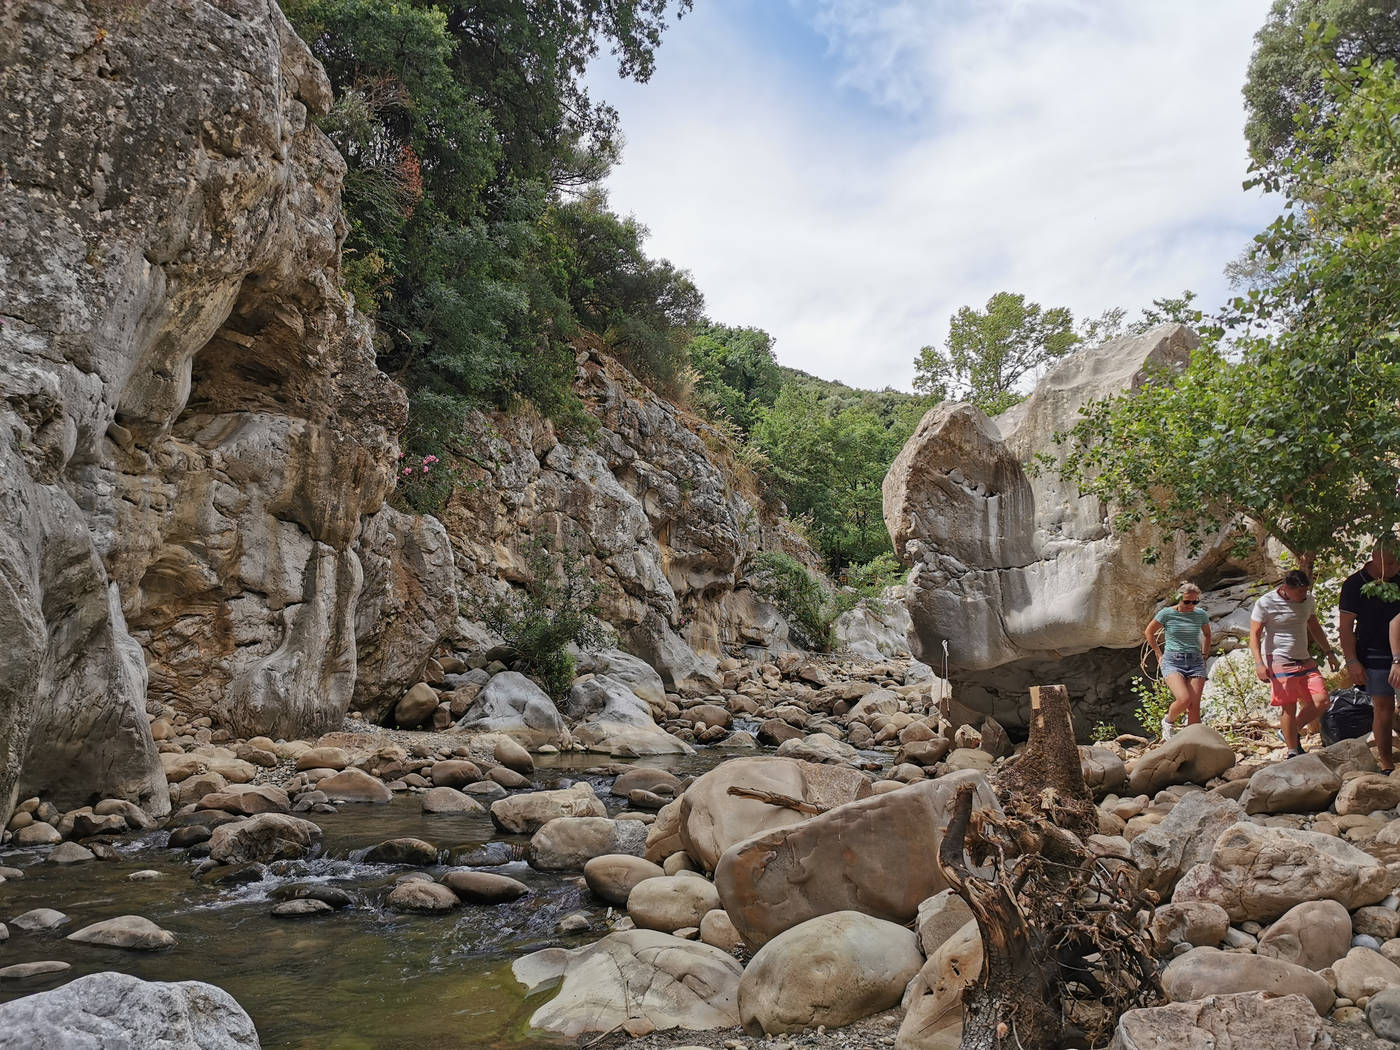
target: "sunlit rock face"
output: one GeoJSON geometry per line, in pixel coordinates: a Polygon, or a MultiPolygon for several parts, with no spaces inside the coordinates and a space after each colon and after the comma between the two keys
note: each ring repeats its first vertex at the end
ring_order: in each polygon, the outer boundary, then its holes
{"type": "Polygon", "coordinates": [[[560,435],[549,421],[530,411],[477,416],[470,424],[475,433],[476,470],[454,495],[444,516],[455,550],[463,593],[526,579],[532,543],[542,542],[556,552],[562,544],[578,552],[585,570],[602,585],[600,604],[604,618],[618,633],[621,646],[655,666],[668,685],[713,673],[716,657],[727,647],[789,648],[786,623],[745,583],[745,561],[763,550],[785,551],[815,569],[819,558],[782,517],[781,503],[767,501],[734,459],[727,440],[713,426],[683,412],[646,388],[614,360],[588,350],[579,354],[575,389],[598,424],[596,435],[583,442],[560,435]]]}
{"type": "MultiPolygon", "coordinates": [[[[382,509],[392,478],[406,398],[375,366],[370,329],[339,291],[342,160],[310,120],[332,102],[325,75],[271,0],[118,4],[33,1],[0,9],[0,321],[0,664],[0,815],[20,790],[70,802],[117,794],[162,809],[167,793],[143,714],[147,695],[213,718],[239,733],[291,736],[333,727],[349,705],[359,663],[389,669],[357,643],[356,608],[367,599],[391,605],[396,573],[377,567],[374,593],[367,595],[360,548],[368,535],[388,558],[420,524],[382,509]]],[[[452,615],[451,557],[421,559],[440,598],[427,617],[452,615]]],[[[428,628],[415,635],[419,665],[439,632],[428,628]]]]}
{"type": "Polygon", "coordinates": [[[1120,338],[1064,358],[1042,378],[1029,398],[992,420],[967,404],[942,404],[927,414],[890,469],[884,483],[884,516],[899,556],[911,567],[906,600],[911,615],[910,646],[917,657],[940,667],[945,645],[958,703],[1012,725],[1024,724],[1029,685],[1054,682],[1068,685],[1083,724],[1120,715],[1133,706],[1125,684],[1137,670],[1143,627],[1182,578],[1204,586],[1209,610],[1212,586],[1262,571],[1263,566],[1232,557],[1224,532],[1193,556],[1186,543],[1145,525],[1122,533],[1112,527],[1110,509],[1097,498],[1081,496],[1055,469],[1065,453],[1053,436],[1072,427],[1085,404],[1139,386],[1154,369],[1183,367],[1199,340],[1189,328],[1164,324],[1142,335],[1120,338]],[[1160,552],[1155,563],[1145,564],[1141,554],[1149,546],[1160,552]],[[1043,455],[1052,461],[1038,470],[1026,468],[1043,455]]]}

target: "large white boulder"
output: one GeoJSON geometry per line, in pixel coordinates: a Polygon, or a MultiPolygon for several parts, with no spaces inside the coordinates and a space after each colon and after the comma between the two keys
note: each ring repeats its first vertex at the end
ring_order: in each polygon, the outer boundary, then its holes
{"type": "Polygon", "coordinates": [[[557,706],[540,687],[519,672],[503,671],[493,676],[457,723],[460,728],[507,734],[527,747],[535,748],[546,744],[559,747],[569,746],[571,740],[557,706]]]}
{"type": "Polygon", "coordinates": [[[574,741],[589,750],[621,757],[633,757],[667,754],[690,754],[695,751],[689,744],[669,734],[655,723],[650,705],[622,681],[605,674],[592,674],[577,680],[570,690],[565,706],[566,714],[580,722],[572,730],[574,741]]]}
{"type": "Polygon", "coordinates": [[[576,949],[549,948],[517,959],[512,966],[513,975],[531,992],[551,981],[563,978],[557,995],[531,1015],[530,1027],[572,1038],[588,1032],[611,1032],[631,1021],[641,1021],[652,1028],[702,1030],[735,1026],[739,1022],[738,993],[742,970],[737,960],[718,948],[649,930],[635,930],[609,935],[592,944],[576,949]]]}

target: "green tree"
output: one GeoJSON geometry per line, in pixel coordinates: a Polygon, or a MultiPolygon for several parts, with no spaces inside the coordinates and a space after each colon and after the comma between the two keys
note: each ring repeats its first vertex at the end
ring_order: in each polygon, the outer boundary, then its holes
{"type": "MultiPolygon", "coordinates": [[[[1377,62],[1400,57],[1400,7],[1391,0],[1275,0],[1264,26],[1258,31],[1244,89],[1247,114],[1245,132],[1252,154],[1262,163],[1280,163],[1295,146],[1298,129],[1330,120],[1336,108],[1336,97],[1327,80],[1339,68],[1357,66],[1367,56],[1377,62]],[[1327,25],[1329,33],[1319,48],[1314,26],[1327,25]]],[[[1327,142],[1315,135],[1307,135],[1308,149],[1330,148],[1327,142]]]]}
{"type": "Polygon", "coordinates": [[[1274,154],[1252,184],[1287,195],[1285,211],[1257,240],[1252,259],[1256,285],[1234,300],[1182,375],[1160,375],[1139,391],[1092,405],[1072,434],[1067,470],[1088,491],[1115,505],[1121,526],[1146,519],[1185,532],[1197,542],[1224,521],[1253,518],[1304,563],[1352,555],[1360,538],[1390,530],[1400,518],[1396,481],[1400,435],[1400,235],[1396,209],[1400,179],[1400,86],[1394,62],[1365,61],[1327,76],[1326,121],[1305,104],[1298,124],[1297,149],[1274,154]]]}
{"type": "Polygon", "coordinates": [[[782,375],[773,353],[772,340],[768,333],[756,328],[737,328],[708,323],[697,328],[687,348],[689,363],[699,376],[694,395],[697,407],[709,417],[727,419],[747,434],[762,410],[772,406],[782,386],[782,375]]]}
{"type": "Polygon", "coordinates": [[[915,360],[914,388],[939,398],[955,397],[971,402],[989,415],[1000,413],[1026,396],[1015,391],[1016,384],[1025,376],[1066,355],[1079,341],[1070,311],[1064,307],[1046,310],[1017,293],[998,292],[989,299],[983,312],[964,306],[954,314],[943,350],[925,345],[915,360]]]}

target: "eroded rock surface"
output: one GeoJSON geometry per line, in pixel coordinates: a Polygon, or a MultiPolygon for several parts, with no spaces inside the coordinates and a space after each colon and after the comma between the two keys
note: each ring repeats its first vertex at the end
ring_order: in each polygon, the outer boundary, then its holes
{"type": "Polygon", "coordinates": [[[143,710],[147,695],[211,717],[243,735],[306,736],[338,725],[351,700],[360,660],[378,689],[394,690],[395,663],[421,663],[446,624],[429,623],[452,599],[450,560],[441,554],[392,569],[419,526],[381,510],[396,464],[395,434],[405,419],[404,393],[375,368],[371,332],[339,291],[342,160],[311,120],[332,103],[325,76],[272,0],[137,5],[121,17],[106,17],[104,7],[42,2],[6,5],[0,15],[0,122],[3,324],[0,328],[0,631],[7,639],[0,662],[0,815],[9,811],[18,788],[60,801],[119,796],[163,812],[168,801],[143,710]],[[419,627],[393,629],[394,661],[377,657],[374,637],[356,637],[360,601],[386,612],[411,611],[419,627]],[[428,611],[392,595],[404,589],[437,596],[428,611]],[[370,589],[361,553],[374,548],[370,589]]]}

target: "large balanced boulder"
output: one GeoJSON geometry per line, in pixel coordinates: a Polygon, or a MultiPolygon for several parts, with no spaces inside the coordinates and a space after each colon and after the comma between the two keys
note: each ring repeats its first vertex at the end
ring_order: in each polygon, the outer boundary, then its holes
{"type": "Polygon", "coordinates": [[[606,816],[606,808],[596,795],[591,785],[581,781],[568,788],[517,794],[493,802],[490,807],[491,819],[503,831],[522,834],[532,834],[552,820],[562,817],[606,816]]]}
{"type": "Polygon", "coordinates": [[[799,800],[826,809],[870,795],[870,782],[856,770],[776,757],[753,757],[728,760],[696,779],[679,800],[679,840],[686,853],[706,870],[713,871],[724,851],[735,843],[763,831],[789,826],[803,821],[807,816],[793,809],[731,794],[730,789],[765,792],[799,800]]]}
{"type": "Polygon", "coordinates": [[[1181,1050],[1188,1047],[1215,1050],[1326,1050],[1332,1043],[1314,1006],[1303,995],[1293,994],[1274,997],[1259,991],[1208,995],[1196,1000],[1128,1011],[1120,1019],[1108,1050],[1181,1050]]]}
{"type": "Polygon", "coordinates": [[[715,883],[724,906],[749,946],[759,947],[785,930],[820,915],[849,910],[904,924],[916,917],[920,903],[947,886],[935,859],[953,798],[963,784],[974,787],[974,808],[989,811],[1000,810],[985,780],[978,772],[964,771],[842,805],[796,824],[761,833],[729,847],[715,871],[715,883]]]}
{"type": "Polygon", "coordinates": [[[702,1030],[735,1026],[739,1022],[738,993],[742,970],[738,962],[719,948],[648,930],[636,930],[610,934],[593,944],[575,949],[550,948],[516,959],[511,970],[529,993],[549,982],[563,978],[557,995],[531,1015],[530,1027],[572,1038],[588,1032],[612,1032],[632,1022],[642,1022],[639,1031],[676,1029],[702,1030]]]}
{"type": "Polygon", "coordinates": [[[1301,995],[1309,1001],[1319,1015],[1325,1016],[1331,1009],[1336,996],[1328,982],[1316,972],[1292,963],[1245,953],[1229,952],[1210,947],[1197,947],[1171,960],[1162,976],[1162,985],[1169,999],[1175,1002],[1184,1002],[1204,998],[1208,995],[1258,991],[1276,996],[1301,995]]]}
{"type": "Polygon", "coordinates": [[[1190,869],[1177,884],[1173,901],[1206,900],[1223,906],[1233,922],[1272,920],[1303,901],[1325,898],[1334,899],[1350,910],[1376,903],[1391,891],[1391,880],[1384,865],[1364,851],[1327,834],[1241,822],[1220,835],[1209,860],[1190,869]]]}
{"type": "Polygon", "coordinates": [[[260,1044],[253,1022],[231,995],[216,986],[201,982],[148,982],[126,974],[105,972],[77,978],[54,990],[36,993],[0,1005],[0,1050],[32,1050],[41,1046],[72,1050],[146,1050],[157,1047],[173,1050],[257,1050],[260,1044]]]}
{"type": "Polygon", "coordinates": [[[746,968],[739,986],[739,1010],[744,1029],[754,1036],[845,1025],[895,1005],[923,962],[914,933],[901,926],[857,912],[841,911],[811,919],[785,931],[759,950],[746,968]]]}
{"type": "Polygon", "coordinates": [[[461,728],[506,734],[531,749],[546,745],[564,747],[570,745],[571,739],[556,705],[540,687],[522,674],[512,671],[503,671],[493,676],[456,724],[461,728]]]}
{"type": "Polygon", "coordinates": [[[1152,795],[1168,786],[1188,783],[1203,784],[1231,768],[1237,762],[1233,747],[1216,730],[1202,722],[1179,730],[1171,739],[1148,751],[1138,758],[1129,773],[1128,786],[1129,793],[1152,795]]]}
{"type": "Polygon", "coordinates": [[[215,828],[209,841],[210,855],[213,860],[229,865],[253,862],[266,863],[275,860],[301,858],[319,846],[322,834],[320,827],[312,822],[287,814],[265,813],[243,820],[222,824],[215,828]]]}

